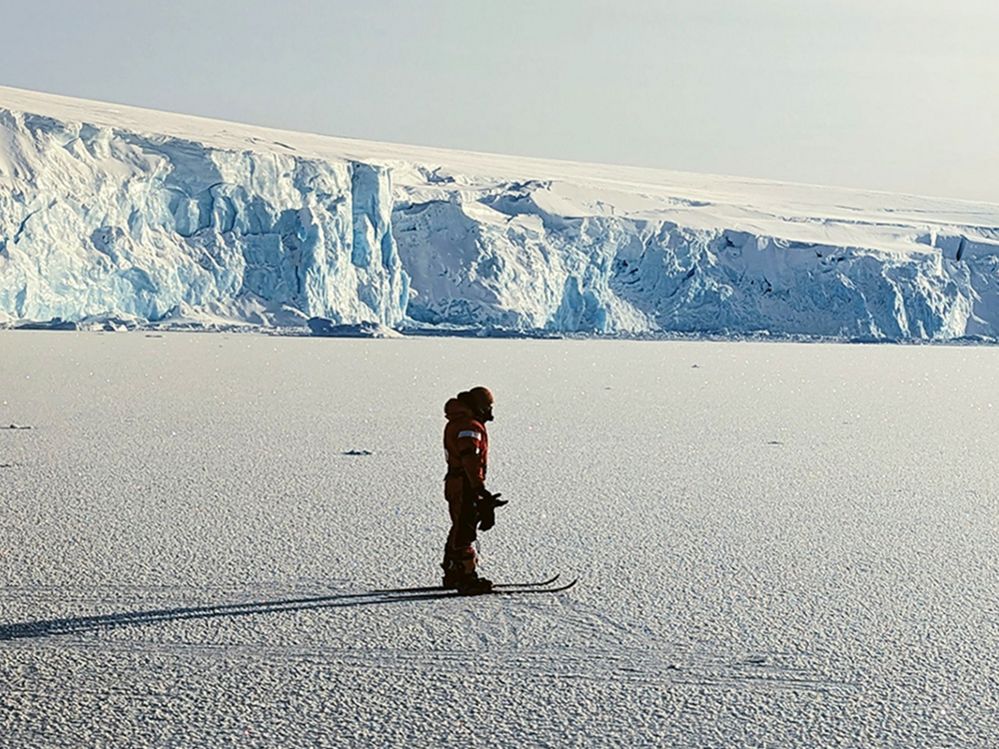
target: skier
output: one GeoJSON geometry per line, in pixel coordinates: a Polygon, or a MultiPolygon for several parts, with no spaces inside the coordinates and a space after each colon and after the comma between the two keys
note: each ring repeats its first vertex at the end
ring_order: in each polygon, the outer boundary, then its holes
{"type": "Polygon", "coordinates": [[[488,436],[485,423],[492,420],[493,395],[487,388],[479,386],[460,393],[445,404],[446,425],[444,435],[447,470],[445,477],[445,497],[448,503],[451,525],[446,542],[442,567],[444,571],[443,586],[468,595],[489,592],[492,588],[492,582],[476,573],[476,553],[473,545],[477,536],[477,529],[487,530],[495,524],[495,508],[507,504],[485,488],[488,452],[488,436]]]}

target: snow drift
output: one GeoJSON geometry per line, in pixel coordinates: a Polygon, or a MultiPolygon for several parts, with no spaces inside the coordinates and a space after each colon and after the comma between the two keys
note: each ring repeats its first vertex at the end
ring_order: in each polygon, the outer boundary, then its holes
{"type": "Polygon", "coordinates": [[[685,333],[800,335],[886,340],[999,336],[999,205],[629,168],[485,155],[299,134],[0,88],[0,322],[126,320],[138,323],[178,321],[306,327],[309,317],[339,325],[434,326],[506,331],[609,334],[685,333]]]}

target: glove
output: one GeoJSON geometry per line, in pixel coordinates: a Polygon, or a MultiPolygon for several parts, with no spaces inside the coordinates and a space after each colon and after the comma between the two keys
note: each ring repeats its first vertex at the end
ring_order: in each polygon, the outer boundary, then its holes
{"type": "Polygon", "coordinates": [[[477,517],[479,522],[478,526],[480,530],[486,531],[492,528],[495,524],[495,509],[506,504],[507,501],[499,499],[501,493],[493,494],[484,488],[479,491],[479,496],[476,502],[477,517]]]}

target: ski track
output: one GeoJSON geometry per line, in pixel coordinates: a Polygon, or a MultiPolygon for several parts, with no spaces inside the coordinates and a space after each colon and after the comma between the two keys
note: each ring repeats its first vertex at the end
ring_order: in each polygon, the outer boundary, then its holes
{"type": "MultiPolygon", "coordinates": [[[[13,624],[0,626],[0,653],[4,654],[7,687],[4,704],[15,706],[46,704],[57,684],[39,687],[39,668],[17,666],[52,659],[105,664],[73,680],[72,697],[77,704],[120,701],[142,711],[188,714],[204,693],[205,685],[193,672],[186,678],[169,678],[156,684],[155,674],[181,675],[195,663],[200,671],[228,670],[262,676],[288,673],[363,677],[366,681],[419,682],[521,682],[536,690],[598,687],[612,682],[619,689],[647,692],[696,690],[812,693],[827,704],[847,702],[857,686],[793,664],[790,654],[769,654],[748,659],[722,658],[716,653],[697,652],[660,641],[649,628],[623,622],[600,607],[574,600],[567,593],[536,599],[470,600],[404,601],[404,595],[387,604],[417,614],[420,608],[430,606],[463,612],[480,633],[477,648],[447,648],[435,643],[418,648],[354,647],[350,631],[337,633],[341,643],[335,646],[269,642],[262,630],[283,620],[283,630],[307,632],[342,613],[337,603],[290,611],[270,611],[232,617],[250,630],[245,636],[214,643],[205,637],[218,631],[218,623],[174,620],[96,626],[83,632],[40,634],[26,639],[5,639],[13,624]],[[119,667],[132,668],[137,660],[147,669],[152,683],[119,684],[113,675],[119,667]],[[539,647],[521,637],[523,630],[539,627],[558,631],[560,643],[539,647]]],[[[180,607],[211,601],[206,607],[245,604],[308,594],[300,585],[291,589],[260,584],[238,593],[224,587],[199,590],[192,586],[108,586],[97,589],[7,587],[0,592],[8,606],[16,610],[88,609],[82,616],[121,615],[153,610],[169,602],[180,607]]],[[[94,730],[86,713],[64,724],[31,725],[31,729],[52,736],[94,730]]],[[[234,731],[222,731],[215,739],[234,740],[234,731]]],[[[381,601],[386,597],[375,594],[361,601],[381,601]]],[[[332,594],[357,594],[348,587],[332,594]]],[[[307,734],[299,739],[318,740],[319,734],[307,734]]]]}
{"type": "MultiPolygon", "coordinates": [[[[520,674],[524,679],[613,682],[653,688],[679,685],[714,686],[729,689],[782,689],[817,692],[832,697],[847,695],[856,685],[822,677],[817,671],[781,664],[793,655],[776,653],[740,660],[723,660],[714,655],[686,652],[679,646],[663,646],[648,632],[621,624],[611,616],[555,593],[551,603],[521,600],[477,601],[475,618],[481,624],[495,614],[497,622],[481,629],[479,648],[414,650],[386,648],[304,647],[294,644],[167,642],[155,638],[163,622],[127,623],[95,627],[82,634],[73,631],[36,635],[65,650],[98,651],[103,655],[140,653],[166,659],[239,659],[248,664],[269,664],[269,669],[290,664],[321,666],[416,675],[430,671],[449,672],[456,678],[468,673],[488,679],[520,674]],[[520,642],[518,620],[540,615],[546,627],[557,628],[566,641],[586,644],[533,648],[520,642]]],[[[47,602],[50,606],[108,600],[104,597],[50,589],[51,598],[39,596],[25,600],[37,605],[47,602]]],[[[145,600],[163,596],[173,601],[183,600],[186,590],[171,594],[160,587],[145,600]]],[[[318,616],[335,616],[337,604],[322,604],[311,610],[318,616]]],[[[405,607],[427,605],[426,601],[407,602],[399,596],[386,605],[405,607]]],[[[294,616],[296,612],[272,611],[244,615],[248,617],[294,616]]],[[[38,647],[21,641],[19,650],[28,655],[38,647]]],[[[467,600],[432,603],[467,608],[467,600]]],[[[11,682],[10,693],[29,694],[11,682]]],[[[4,640],[9,625],[0,630],[0,641],[4,640]]],[[[377,606],[384,598],[371,596],[377,606]]]]}

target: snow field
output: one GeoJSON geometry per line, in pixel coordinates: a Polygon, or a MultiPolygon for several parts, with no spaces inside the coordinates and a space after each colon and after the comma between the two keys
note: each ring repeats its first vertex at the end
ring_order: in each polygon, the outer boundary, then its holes
{"type": "Polygon", "coordinates": [[[999,729],[996,683],[997,516],[995,349],[966,347],[888,347],[733,343],[412,339],[378,341],[194,334],[0,332],[0,427],[0,446],[0,746],[433,746],[988,746],[999,729]],[[490,484],[511,500],[482,542],[486,573],[499,581],[562,574],[583,579],[571,592],[552,596],[419,601],[343,597],[374,588],[433,584],[446,527],[440,437],[444,399],[480,382],[497,393],[490,484]]]}

